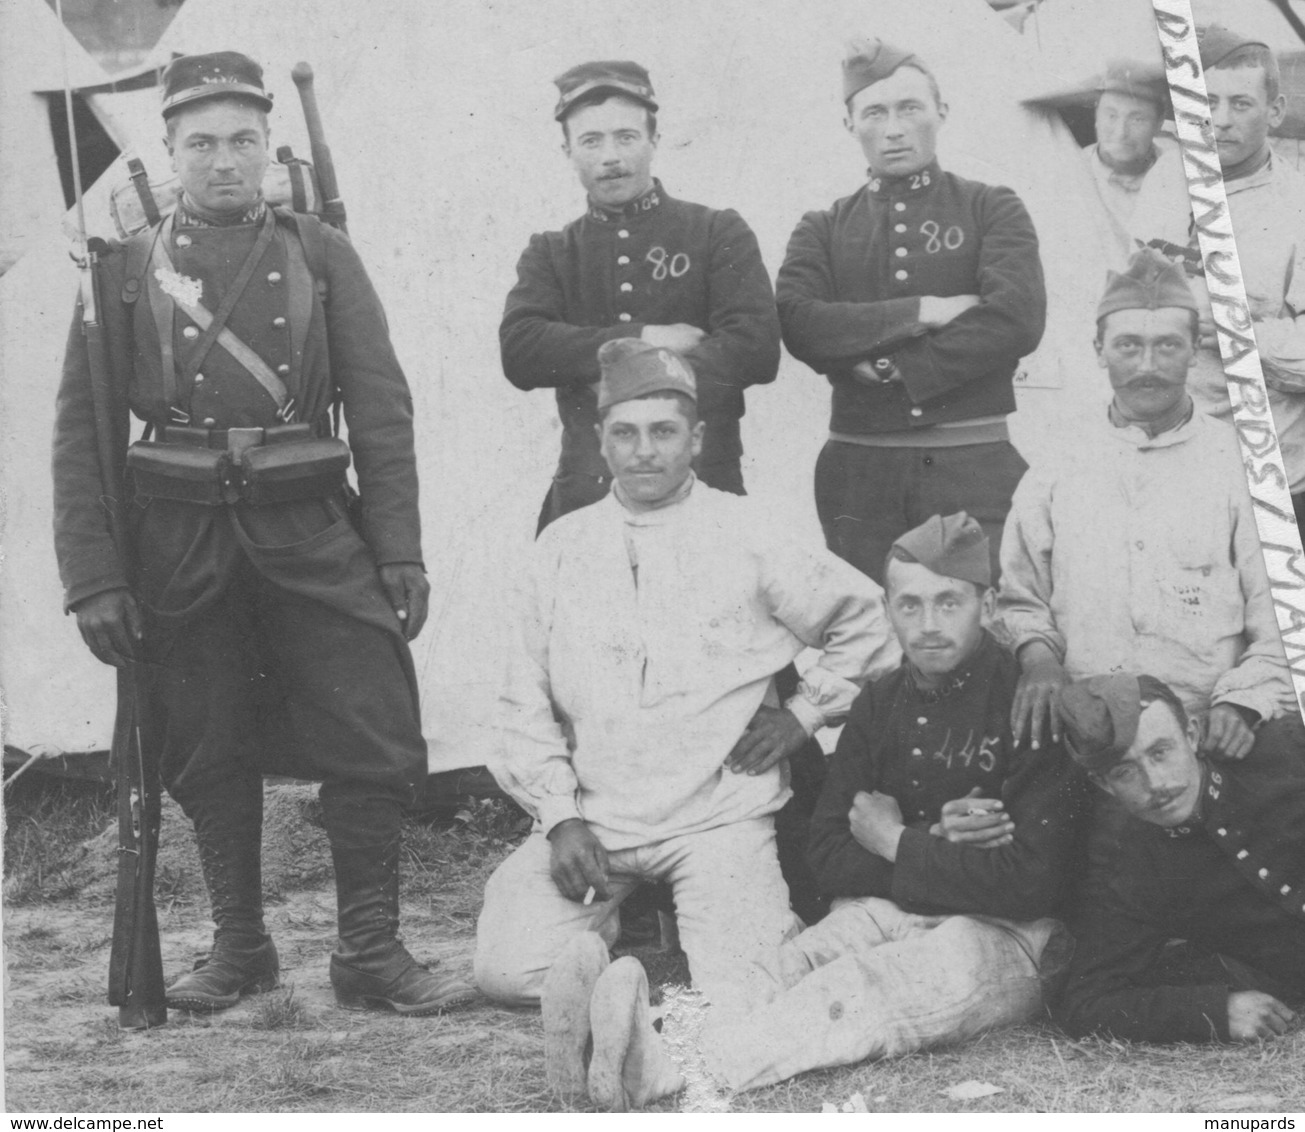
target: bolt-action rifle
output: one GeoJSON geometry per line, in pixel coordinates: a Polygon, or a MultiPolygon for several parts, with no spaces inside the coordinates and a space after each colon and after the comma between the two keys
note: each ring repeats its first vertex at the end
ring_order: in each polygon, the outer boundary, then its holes
{"type": "MultiPolygon", "coordinates": [[[[167,1022],[164,980],[153,888],[161,813],[161,800],[158,752],[142,740],[138,658],[128,657],[117,670],[117,702],[111,754],[117,797],[118,823],[118,870],[108,989],[109,1003],[119,1007],[119,1027],[144,1030],[167,1022]]],[[[133,560],[125,513],[125,435],[119,435],[126,408],[115,395],[109,353],[102,320],[102,292],[99,276],[99,254],[108,246],[98,239],[88,240],[72,98],[64,55],[64,91],[79,232],[78,263],[80,271],[82,324],[94,413],[97,455],[101,476],[101,497],[115,550],[131,585],[133,560]]],[[[62,3],[56,0],[56,12],[62,24],[62,3]]]]}

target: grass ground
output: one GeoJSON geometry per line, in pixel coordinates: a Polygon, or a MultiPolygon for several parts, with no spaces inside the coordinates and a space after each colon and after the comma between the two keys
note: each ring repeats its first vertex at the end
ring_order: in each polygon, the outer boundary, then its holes
{"type": "MultiPolygon", "coordinates": [[[[281,952],[285,986],[220,1015],[172,1013],[167,1027],[147,1033],[121,1032],[103,994],[111,925],[112,842],[99,833],[112,821],[111,800],[102,789],[49,784],[30,774],[6,795],[4,935],[8,981],[5,1008],[5,1087],[10,1111],[554,1111],[574,1107],[550,1093],[543,1075],[543,1039],[537,1012],[481,1004],[428,1020],[352,1013],[337,1008],[327,985],[326,958],[332,945],[334,900],[325,869],[273,870],[268,918],[281,952]]],[[[1033,1024],[987,1035],[969,1045],[811,1075],[730,1099],[733,1111],[816,1112],[859,1096],[869,1111],[1289,1111],[1305,1109],[1305,1028],[1275,1042],[1241,1047],[1144,1047],[1104,1041],[1071,1042],[1049,1025],[1033,1024]],[[944,1091],[966,1081],[980,1081],[1002,1090],[980,1100],[952,1101],[944,1091]]],[[[404,870],[404,935],[414,953],[468,975],[475,920],[485,879],[524,831],[520,816],[502,803],[479,803],[442,827],[414,826],[408,831],[404,870]]],[[[205,903],[179,814],[167,812],[159,904],[166,968],[175,972],[206,945],[209,930],[205,903]]],[[[682,959],[643,951],[653,985],[682,983],[687,973],[682,959]]],[[[301,830],[299,858],[322,850],[301,830]]],[[[682,1107],[683,1096],[657,1106],[665,1112],[682,1107]]]]}

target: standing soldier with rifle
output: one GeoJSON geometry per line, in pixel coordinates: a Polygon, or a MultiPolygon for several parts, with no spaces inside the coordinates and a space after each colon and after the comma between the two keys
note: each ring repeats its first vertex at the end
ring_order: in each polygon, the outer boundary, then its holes
{"type": "Polygon", "coordinates": [[[427,772],[410,647],[426,618],[428,591],[421,558],[411,399],[373,286],[347,237],[316,219],[267,205],[260,189],[269,160],[266,94],[259,65],[241,54],[222,52],[179,58],[165,72],[163,109],[169,152],[183,191],[174,213],[101,256],[98,266],[109,397],[99,414],[93,392],[95,356],[78,315],[70,338],[58,403],[54,453],[56,546],[67,602],[88,645],[101,661],[138,670],[141,745],[158,756],[164,785],[194,824],[216,928],[209,958],[167,988],[168,1005],[189,1010],[221,1010],[278,982],[278,957],[263,920],[260,862],[263,772],[271,765],[322,780],[321,800],[337,881],[340,938],[329,973],[340,1005],[429,1015],[471,997],[472,987],[417,965],[397,937],[400,819],[427,772]],[[126,449],[129,409],[153,436],[127,447],[120,492],[102,486],[102,463],[126,449]],[[344,474],[353,458],[362,504],[351,517],[344,474]],[[115,540],[105,512],[121,501],[126,535],[115,540]],[[349,443],[332,435],[332,406],[343,404],[349,443]],[[100,458],[96,435],[111,438],[100,458]]]}

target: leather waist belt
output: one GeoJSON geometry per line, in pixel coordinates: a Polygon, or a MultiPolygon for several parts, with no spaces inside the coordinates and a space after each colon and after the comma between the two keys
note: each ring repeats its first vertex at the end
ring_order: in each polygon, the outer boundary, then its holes
{"type": "Polygon", "coordinates": [[[167,444],[178,444],[204,448],[225,449],[236,453],[255,446],[308,439],[312,439],[311,425],[305,423],[260,428],[211,429],[176,425],[169,425],[160,431],[160,440],[167,444]]]}
{"type": "Polygon", "coordinates": [[[1009,431],[1004,415],[967,421],[945,422],[914,430],[859,434],[853,434],[831,431],[828,438],[832,441],[881,448],[945,448],[997,443],[1009,441],[1009,431]]]}
{"type": "Polygon", "coordinates": [[[351,454],[346,442],[337,437],[314,438],[307,423],[260,428],[210,429],[166,426],[159,441],[138,441],[128,449],[127,464],[133,476],[137,496],[211,505],[242,503],[261,505],[330,496],[343,488],[351,454]]]}

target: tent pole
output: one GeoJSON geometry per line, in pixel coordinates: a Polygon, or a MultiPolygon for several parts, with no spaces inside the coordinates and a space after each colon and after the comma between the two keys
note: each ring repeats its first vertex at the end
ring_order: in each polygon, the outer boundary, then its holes
{"type": "Polygon", "coordinates": [[[1292,8],[1289,0],[1269,0],[1282,14],[1298,37],[1305,43],[1305,23],[1292,8]]]}
{"type": "MultiPolygon", "coordinates": [[[[78,223],[77,228],[80,245],[77,256],[79,264],[86,254],[86,227],[79,152],[77,141],[72,91],[68,63],[66,37],[68,33],[63,20],[62,0],[55,0],[56,15],[60,24],[60,55],[63,81],[65,109],[69,142],[75,201],[78,223]]],[[[96,311],[93,318],[99,315],[96,311]]]]}

